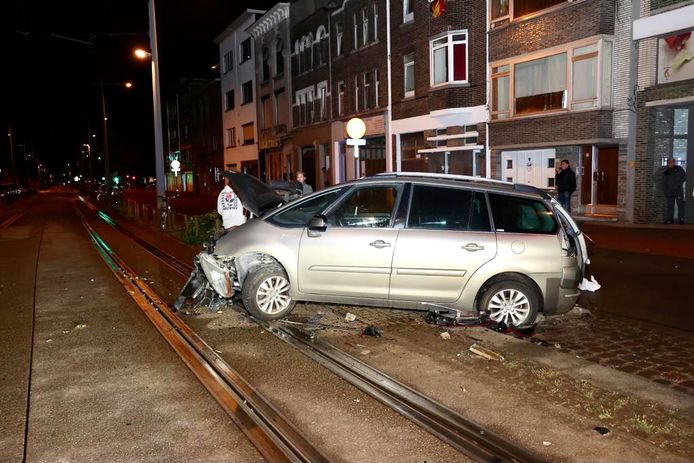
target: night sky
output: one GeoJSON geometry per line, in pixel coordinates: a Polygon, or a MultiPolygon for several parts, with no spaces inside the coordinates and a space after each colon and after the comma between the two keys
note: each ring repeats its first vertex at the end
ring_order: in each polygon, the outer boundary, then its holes
{"type": "MultiPolygon", "coordinates": [[[[109,125],[108,135],[112,168],[123,174],[154,175],[151,74],[149,61],[138,61],[131,53],[138,45],[149,49],[147,0],[72,0],[67,2],[43,0],[2,0],[0,8],[0,53],[2,65],[0,69],[0,167],[4,176],[9,170],[9,138],[7,132],[11,123],[18,171],[20,175],[27,168],[23,165],[26,154],[32,154],[54,172],[63,171],[79,157],[82,144],[87,142],[89,131],[97,135],[92,144],[96,156],[103,153],[103,141],[99,79],[103,78],[109,125]],[[124,88],[126,80],[135,84],[130,90],[124,88]]],[[[275,1],[203,0],[158,0],[156,4],[162,100],[181,77],[214,76],[210,66],[218,62],[218,50],[213,40],[245,7],[268,9],[275,1]]]]}

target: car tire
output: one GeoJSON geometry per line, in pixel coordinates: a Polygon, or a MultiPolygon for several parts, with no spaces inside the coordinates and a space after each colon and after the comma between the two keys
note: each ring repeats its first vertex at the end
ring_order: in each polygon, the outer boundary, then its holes
{"type": "Polygon", "coordinates": [[[498,323],[502,322],[510,327],[519,328],[530,326],[535,322],[539,309],[539,297],[536,290],[527,283],[516,280],[504,280],[492,284],[484,293],[479,304],[480,312],[487,314],[491,320],[498,323]]]}
{"type": "Polygon", "coordinates": [[[262,320],[272,320],[283,318],[293,310],[295,303],[289,295],[290,283],[285,271],[277,265],[258,267],[245,277],[241,293],[244,306],[251,315],[262,320]]]}

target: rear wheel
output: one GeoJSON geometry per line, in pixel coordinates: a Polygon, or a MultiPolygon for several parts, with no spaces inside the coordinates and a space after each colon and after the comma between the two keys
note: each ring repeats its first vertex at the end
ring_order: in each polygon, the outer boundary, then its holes
{"type": "Polygon", "coordinates": [[[264,267],[258,267],[245,278],[241,292],[244,306],[252,316],[264,320],[272,320],[282,318],[291,312],[295,304],[289,294],[290,284],[287,276],[283,269],[276,265],[264,267]]]}
{"type": "Polygon", "coordinates": [[[480,310],[486,312],[493,321],[498,322],[502,322],[510,327],[522,327],[534,324],[539,308],[539,298],[536,290],[526,283],[514,280],[505,280],[493,284],[486,290],[480,302],[480,310]]]}

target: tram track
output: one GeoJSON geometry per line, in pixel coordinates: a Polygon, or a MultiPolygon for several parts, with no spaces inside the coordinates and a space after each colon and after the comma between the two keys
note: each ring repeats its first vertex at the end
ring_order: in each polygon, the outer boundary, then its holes
{"type": "MultiPolygon", "coordinates": [[[[321,365],[339,377],[421,427],[475,461],[490,462],[537,462],[542,460],[521,447],[472,421],[467,419],[458,413],[394,379],[365,363],[325,342],[318,340],[314,332],[310,334],[281,322],[265,322],[257,320],[244,313],[244,315],[286,343],[321,365]]],[[[106,214],[100,211],[95,211],[102,220],[140,245],[148,252],[187,279],[193,267],[183,263],[159,250],[155,246],[120,226],[106,214]]],[[[220,357],[179,319],[166,304],[166,308],[157,310],[175,318],[179,324],[177,330],[199,340],[215,357],[220,357]]],[[[135,282],[145,286],[139,280],[135,282]]]]}
{"type": "Polygon", "coordinates": [[[255,446],[266,460],[274,462],[325,462],[330,461],[316,448],[268,401],[169,308],[168,304],[159,297],[102,239],[77,208],[76,209],[82,224],[98,252],[120,282],[164,338],[223,409],[255,446]]]}

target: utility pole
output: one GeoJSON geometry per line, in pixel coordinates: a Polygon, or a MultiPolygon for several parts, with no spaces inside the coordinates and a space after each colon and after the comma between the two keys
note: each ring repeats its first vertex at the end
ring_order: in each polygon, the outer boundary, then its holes
{"type": "Polygon", "coordinates": [[[18,180],[17,176],[15,160],[14,155],[14,147],[12,135],[12,128],[10,123],[8,133],[10,148],[10,154],[11,168],[13,179],[14,184],[18,186],[18,180]]]}
{"type": "Polygon", "coordinates": [[[106,182],[107,187],[110,187],[110,182],[111,178],[110,176],[109,153],[108,128],[108,119],[106,110],[104,90],[103,77],[101,77],[100,81],[101,103],[102,109],[103,137],[104,153],[104,166],[106,182]]]}
{"type": "Polygon", "coordinates": [[[149,0],[149,31],[151,55],[152,82],[153,94],[154,127],[155,143],[155,161],[157,204],[159,210],[165,209],[165,181],[164,168],[163,145],[162,123],[161,116],[161,103],[159,82],[158,53],[156,30],[155,6],[154,0],[149,0]]]}

